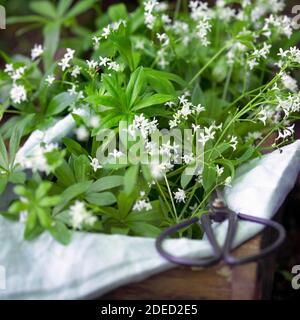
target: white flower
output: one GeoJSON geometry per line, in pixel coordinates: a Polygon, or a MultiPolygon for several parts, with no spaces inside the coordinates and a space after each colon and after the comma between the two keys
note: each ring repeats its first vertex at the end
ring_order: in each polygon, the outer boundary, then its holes
{"type": "Polygon", "coordinates": [[[99,48],[101,38],[96,36],[93,36],[92,39],[94,44],[94,48],[97,49],[99,48]]]}
{"type": "Polygon", "coordinates": [[[232,177],[230,176],[226,178],[224,182],[224,185],[228,187],[231,187],[232,177]]]}
{"type": "Polygon", "coordinates": [[[152,207],[151,203],[147,200],[146,199],[143,199],[139,200],[135,203],[133,207],[133,211],[137,211],[139,212],[144,211],[148,211],[152,209],[152,207]]]}
{"type": "Polygon", "coordinates": [[[282,82],[284,86],[284,87],[292,92],[297,92],[298,90],[298,88],[297,81],[289,75],[285,73],[282,73],[281,78],[282,82]]]}
{"type": "Polygon", "coordinates": [[[26,169],[30,169],[34,172],[41,171],[39,172],[44,172],[48,174],[51,172],[51,167],[48,163],[48,161],[45,155],[45,154],[54,150],[58,148],[57,144],[50,143],[45,145],[40,145],[34,148],[30,154],[22,157],[18,160],[22,168],[26,169]]]}
{"type": "Polygon", "coordinates": [[[82,68],[76,65],[73,69],[71,73],[71,76],[77,78],[77,77],[80,73],[81,69],[82,68]]]}
{"type": "Polygon", "coordinates": [[[234,149],[232,150],[236,150],[237,144],[238,144],[237,137],[236,136],[232,136],[229,142],[230,146],[234,149]]]}
{"type": "Polygon", "coordinates": [[[100,55],[99,59],[100,61],[99,65],[101,66],[105,66],[103,67],[107,66],[107,65],[111,60],[110,59],[106,57],[101,57],[100,55]]]}
{"type": "Polygon", "coordinates": [[[100,164],[98,159],[96,158],[92,158],[90,155],[89,157],[91,161],[90,164],[93,169],[94,173],[95,172],[99,169],[103,168],[102,167],[100,164]]]}
{"type": "Polygon", "coordinates": [[[261,109],[257,116],[258,116],[258,120],[262,121],[265,126],[266,124],[266,122],[268,118],[268,114],[267,110],[263,109],[261,109]]]}
{"type": "Polygon", "coordinates": [[[75,205],[70,206],[69,211],[69,215],[70,213],[72,227],[75,229],[81,229],[84,225],[93,226],[94,224],[97,220],[97,218],[90,213],[85,207],[85,204],[82,202],[77,200],[74,204],[75,205]]]}
{"type": "Polygon", "coordinates": [[[11,64],[6,64],[5,67],[4,72],[10,75],[11,75],[14,70],[13,65],[11,64]]]}
{"type": "Polygon", "coordinates": [[[223,174],[224,170],[224,168],[223,167],[219,167],[217,164],[216,168],[217,176],[219,177],[223,174]]]}
{"type": "Polygon", "coordinates": [[[177,203],[183,202],[184,204],[186,197],[186,195],[184,190],[179,188],[178,188],[176,192],[174,192],[174,199],[175,199],[177,203]]]}
{"type": "Polygon", "coordinates": [[[10,97],[14,104],[19,104],[27,100],[27,93],[24,86],[22,85],[18,85],[14,83],[10,91],[10,97]]]}
{"type": "Polygon", "coordinates": [[[10,74],[11,78],[14,82],[20,79],[23,75],[26,69],[26,67],[20,67],[14,71],[10,74]]]}
{"type": "Polygon", "coordinates": [[[68,90],[69,94],[72,96],[73,95],[77,95],[78,94],[76,90],[76,85],[74,84],[71,85],[73,86],[69,89],[68,90]]]}
{"type": "Polygon", "coordinates": [[[137,42],[136,40],[135,47],[135,48],[139,50],[143,50],[145,48],[145,44],[143,40],[138,40],[137,42]]]}
{"type": "Polygon", "coordinates": [[[80,126],[80,127],[76,129],[75,134],[76,132],[76,136],[79,141],[84,141],[88,140],[89,136],[89,132],[86,128],[85,126],[80,126]]]}
{"type": "Polygon", "coordinates": [[[113,61],[109,62],[108,63],[108,68],[109,70],[113,70],[117,72],[119,72],[121,70],[121,66],[117,63],[113,61]]]}
{"type": "Polygon", "coordinates": [[[117,149],[114,149],[113,152],[109,153],[109,155],[113,157],[115,159],[117,159],[124,155],[122,151],[118,151],[117,149]]]}
{"type": "Polygon", "coordinates": [[[55,78],[53,74],[49,75],[48,75],[45,80],[48,84],[49,86],[52,85],[55,80],[55,78]]]}
{"type": "Polygon", "coordinates": [[[94,69],[98,66],[98,62],[97,62],[93,60],[86,60],[86,62],[88,66],[89,69],[94,69]]]}
{"type": "Polygon", "coordinates": [[[94,115],[95,116],[91,116],[89,122],[90,126],[93,128],[98,128],[100,124],[100,118],[98,116],[94,115]]]}
{"type": "Polygon", "coordinates": [[[185,164],[189,164],[193,162],[195,159],[193,154],[191,153],[189,154],[184,154],[182,158],[185,164]]]}
{"type": "Polygon", "coordinates": [[[44,51],[42,45],[38,45],[36,43],[34,47],[31,51],[31,59],[34,60],[42,55],[44,51]]]}
{"type": "Polygon", "coordinates": [[[275,139],[278,140],[282,138],[283,140],[293,135],[294,133],[294,128],[295,124],[292,125],[286,128],[281,131],[279,129],[278,133],[278,137],[275,139]]]}
{"type": "Polygon", "coordinates": [[[166,33],[161,33],[163,34],[157,33],[157,37],[160,42],[161,42],[162,46],[167,46],[169,43],[169,38],[166,33]]]}
{"type": "Polygon", "coordinates": [[[109,24],[107,27],[103,28],[103,31],[101,35],[103,38],[107,39],[111,32],[111,28],[109,24]]]}
{"type": "Polygon", "coordinates": [[[64,56],[58,64],[61,67],[62,71],[66,71],[65,70],[70,67],[70,61],[72,60],[74,56],[75,50],[73,50],[69,48],[66,49],[67,51],[64,56]]]}

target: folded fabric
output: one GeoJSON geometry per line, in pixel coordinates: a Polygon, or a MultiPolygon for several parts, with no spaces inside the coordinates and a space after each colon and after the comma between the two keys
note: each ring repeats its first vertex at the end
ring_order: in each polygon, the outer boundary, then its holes
{"type": "MultiPolygon", "coordinates": [[[[0,217],[0,264],[5,268],[6,282],[6,289],[0,290],[0,299],[70,299],[83,298],[89,296],[99,296],[113,289],[133,281],[138,281],[174,266],[158,255],[155,248],[155,239],[124,236],[120,235],[89,234],[75,231],[71,244],[65,247],[59,244],[46,233],[42,234],[38,239],[30,242],[24,241],[22,237],[24,227],[22,223],[14,223],[0,217]]],[[[226,201],[230,208],[236,211],[261,217],[270,218],[274,215],[295,183],[300,167],[300,140],[272,153],[264,156],[240,167],[231,187],[225,190],[226,201]]],[[[186,239],[168,240],[166,244],[166,249],[177,254],[198,257],[208,256],[211,252],[210,244],[205,239],[199,240],[190,240],[186,239]]],[[[240,222],[235,243],[240,244],[250,238],[261,230],[260,226],[246,222],[240,222]]],[[[226,232],[226,222],[215,226],[220,243],[226,232]]]]}

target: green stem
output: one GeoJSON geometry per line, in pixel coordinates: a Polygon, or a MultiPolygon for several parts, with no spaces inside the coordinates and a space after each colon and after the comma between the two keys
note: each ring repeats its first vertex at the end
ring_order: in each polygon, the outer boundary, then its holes
{"type": "Polygon", "coordinates": [[[174,20],[176,20],[178,16],[181,6],[181,1],[183,0],[177,0],[175,10],[174,16],[174,20]]]}
{"type": "Polygon", "coordinates": [[[163,198],[170,212],[173,216],[173,217],[175,220],[176,222],[177,220],[177,216],[174,216],[173,210],[172,209],[169,203],[169,202],[166,197],[162,189],[161,188],[160,183],[159,185],[158,181],[155,181],[159,191],[163,198]]]}
{"type": "Polygon", "coordinates": [[[223,94],[222,96],[222,100],[226,100],[227,96],[228,89],[231,77],[233,70],[233,64],[231,64],[229,70],[229,71],[227,75],[225,84],[223,94]]]}
{"type": "Polygon", "coordinates": [[[223,52],[224,51],[228,48],[229,44],[227,44],[221,48],[205,65],[199,70],[191,80],[189,83],[190,86],[194,81],[198,79],[198,78],[206,69],[215,59],[219,57],[223,52]]]}
{"type": "Polygon", "coordinates": [[[176,222],[178,218],[177,213],[176,207],[174,202],[171,190],[169,185],[168,180],[165,174],[164,177],[166,183],[170,198],[174,212],[174,213],[176,217],[176,222]]]}

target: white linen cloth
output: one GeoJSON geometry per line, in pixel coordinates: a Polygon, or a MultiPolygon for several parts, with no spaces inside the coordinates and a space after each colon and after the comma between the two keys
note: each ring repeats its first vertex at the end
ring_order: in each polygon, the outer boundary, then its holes
{"type": "MultiPolygon", "coordinates": [[[[133,281],[138,281],[174,266],[158,255],[154,245],[155,239],[113,235],[91,234],[76,232],[70,245],[64,247],[58,243],[47,233],[42,234],[38,239],[30,242],[24,241],[22,237],[24,225],[20,223],[15,223],[0,217],[0,265],[5,268],[6,289],[0,289],[0,299],[71,299],[82,298],[92,295],[101,295],[113,289],[133,281]]],[[[282,148],[282,152],[275,151],[240,167],[231,187],[225,190],[225,195],[228,206],[235,211],[267,218],[272,218],[293,186],[300,168],[300,139],[292,144],[282,148]]],[[[180,255],[203,256],[209,255],[211,250],[208,242],[204,239],[199,241],[186,239],[168,240],[167,249],[180,255]]],[[[250,238],[261,230],[260,226],[245,221],[240,222],[236,238],[236,244],[240,244],[250,238]]],[[[226,231],[226,222],[216,226],[217,234],[221,241],[226,231]]]]}

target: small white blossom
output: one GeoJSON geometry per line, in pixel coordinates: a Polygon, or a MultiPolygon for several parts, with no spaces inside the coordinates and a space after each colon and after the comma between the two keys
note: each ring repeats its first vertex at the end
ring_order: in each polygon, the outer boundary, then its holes
{"type": "Polygon", "coordinates": [[[76,229],[81,229],[84,225],[93,226],[97,220],[96,216],[91,215],[93,214],[87,210],[84,203],[80,201],[77,200],[74,204],[75,205],[70,206],[69,210],[69,214],[71,218],[71,223],[73,228],[76,229]]]}
{"type": "Polygon", "coordinates": [[[184,190],[179,188],[178,189],[175,193],[174,191],[174,199],[175,199],[177,203],[183,202],[184,203],[186,199],[186,195],[184,190]]]}
{"type": "Polygon", "coordinates": [[[27,93],[24,86],[22,85],[18,85],[14,83],[10,91],[10,97],[14,104],[19,104],[27,100],[27,93]]]}
{"type": "Polygon", "coordinates": [[[91,167],[92,167],[94,172],[98,171],[97,170],[102,168],[102,166],[100,164],[98,159],[96,158],[92,158],[90,155],[89,157],[91,161],[90,162],[91,167]]]}
{"type": "Polygon", "coordinates": [[[45,80],[48,84],[49,86],[52,85],[55,80],[55,78],[53,74],[49,75],[48,75],[45,80]]]}
{"type": "Polygon", "coordinates": [[[116,149],[114,149],[113,152],[110,152],[109,155],[113,157],[115,159],[117,159],[124,155],[123,152],[116,149]]]}
{"type": "Polygon", "coordinates": [[[150,202],[146,199],[142,199],[140,200],[139,200],[135,203],[133,207],[133,211],[137,211],[139,212],[144,211],[148,211],[152,209],[152,206],[150,202]]]}
{"type": "Polygon", "coordinates": [[[34,47],[31,51],[31,59],[34,60],[42,55],[44,51],[42,45],[38,45],[36,43],[34,47]]]}
{"type": "Polygon", "coordinates": [[[80,67],[76,65],[76,67],[75,65],[71,73],[71,76],[77,78],[77,77],[80,73],[81,69],[81,67],[80,67]]]}
{"type": "Polygon", "coordinates": [[[224,168],[223,167],[219,167],[217,164],[216,168],[217,176],[219,177],[223,174],[224,170],[224,168]]]}
{"type": "Polygon", "coordinates": [[[84,141],[88,140],[89,136],[90,136],[89,132],[85,126],[80,126],[80,127],[76,129],[75,134],[76,132],[76,136],[79,141],[84,141]]]}

